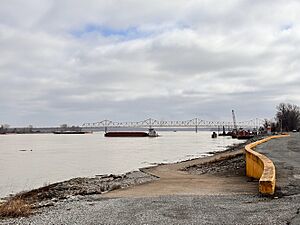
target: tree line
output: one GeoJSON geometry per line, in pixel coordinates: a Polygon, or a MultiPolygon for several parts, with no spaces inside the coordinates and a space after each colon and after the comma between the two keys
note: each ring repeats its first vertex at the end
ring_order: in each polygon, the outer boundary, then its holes
{"type": "Polygon", "coordinates": [[[280,103],[280,104],[276,106],[276,111],[275,120],[276,121],[272,122],[271,121],[266,119],[264,125],[266,127],[271,126],[272,133],[273,132],[278,132],[282,131],[287,132],[297,130],[299,131],[300,127],[300,109],[298,105],[287,103],[280,103]]]}

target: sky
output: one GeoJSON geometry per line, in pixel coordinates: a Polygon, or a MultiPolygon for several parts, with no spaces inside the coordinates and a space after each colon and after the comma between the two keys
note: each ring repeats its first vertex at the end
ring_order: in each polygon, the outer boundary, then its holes
{"type": "Polygon", "coordinates": [[[149,1],[131,0],[0,0],[0,124],[9,124],[13,126],[54,126],[66,123],[72,125],[80,125],[86,122],[95,122],[107,119],[118,121],[138,121],[150,118],[161,120],[185,120],[197,117],[206,120],[231,120],[231,109],[235,110],[238,121],[256,118],[274,118],[276,105],[283,101],[300,105],[300,1],[296,0],[153,0],[149,1]]]}

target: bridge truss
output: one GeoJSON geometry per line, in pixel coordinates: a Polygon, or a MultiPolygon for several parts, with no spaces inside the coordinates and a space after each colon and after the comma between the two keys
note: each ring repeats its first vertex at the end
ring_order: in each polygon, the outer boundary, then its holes
{"type": "MultiPolygon", "coordinates": [[[[181,120],[183,121],[177,120],[178,121],[172,120],[169,121],[165,120],[158,120],[150,118],[142,121],[132,122],[119,122],[108,120],[103,120],[99,122],[85,123],[81,126],[84,128],[197,128],[209,128],[213,129],[222,128],[223,126],[227,129],[232,129],[234,126],[233,122],[225,121],[209,121],[196,118],[188,120],[181,120]]],[[[257,118],[252,120],[237,122],[237,126],[245,129],[249,129],[258,128],[263,125],[263,120],[257,118]]]]}

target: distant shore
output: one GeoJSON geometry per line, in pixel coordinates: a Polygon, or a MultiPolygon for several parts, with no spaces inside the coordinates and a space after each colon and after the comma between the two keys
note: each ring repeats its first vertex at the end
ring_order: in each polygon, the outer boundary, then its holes
{"type": "MultiPolygon", "coordinates": [[[[90,132],[88,133],[95,132],[116,131],[148,131],[149,127],[135,127],[131,128],[125,127],[110,127],[106,129],[104,127],[94,128],[86,128],[78,126],[74,126],[70,127],[18,127],[14,127],[4,128],[0,129],[0,134],[4,135],[5,134],[49,134],[59,131],[77,131],[90,132]]],[[[182,131],[186,131],[195,132],[195,128],[193,127],[181,127],[177,128],[167,127],[166,128],[160,127],[155,127],[156,132],[157,131],[169,131],[173,132],[182,131]]],[[[197,128],[198,133],[199,132],[204,131],[216,131],[217,133],[218,129],[216,128],[197,128]]]]}

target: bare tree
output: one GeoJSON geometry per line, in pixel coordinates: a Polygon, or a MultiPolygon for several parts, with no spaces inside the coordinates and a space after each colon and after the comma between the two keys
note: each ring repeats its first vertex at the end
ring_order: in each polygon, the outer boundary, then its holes
{"type": "Polygon", "coordinates": [[[267,119],[264,119],[264,121],[263,126],[265,131],[269,128],[267,127],[271,127],[271,132],[275,132],[279,130],[278,127],[278,123],[267,119]]]}
{"type": "Polygon", "coordinates": [[[269,125],[270,127],[271,121],[267,119],[264,119],[264,121],[263,126],[266,131],[268,127],[269,125]]]}
{"type": "Polygon", "coordinates": [[[299,106],[288,103],[281,103],[275,108],[277,109],[276,118],[278,124],[281,129],[285,131],[289,131],[296,130],[300,124],[300,110],[299,106]]]}

